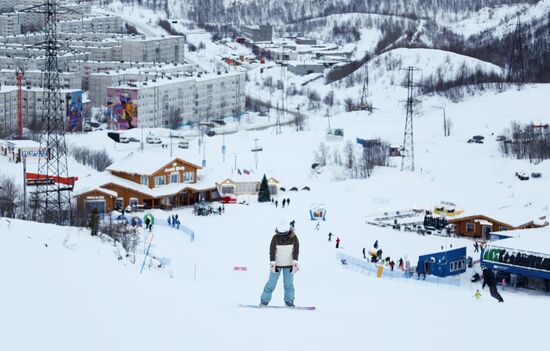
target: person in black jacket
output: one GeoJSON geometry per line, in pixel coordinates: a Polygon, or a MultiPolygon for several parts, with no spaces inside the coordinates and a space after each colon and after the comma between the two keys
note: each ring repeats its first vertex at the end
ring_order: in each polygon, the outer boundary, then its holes
{"type": "Polygon", "coordinates": [[[486,267],[487,266],[481,266],[484,281],[483,282],[482,286],[483,290],[487,284],[489,287],[491,296],[496,299],[500,302],[504,301],[500,294],[498,292],[496,287],[497,285],[496,278],[494,272],[486,267]]]}

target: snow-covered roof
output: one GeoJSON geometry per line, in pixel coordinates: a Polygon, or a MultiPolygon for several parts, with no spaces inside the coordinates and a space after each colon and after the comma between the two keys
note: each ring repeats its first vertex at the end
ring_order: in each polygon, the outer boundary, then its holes
{"type": "Polygon", "coordinates": [[[515,238],[529,235],[534,234],[541,232],[548,232],[550,236],[550,228],[548,227],[542,227],[542,228],[520,229],[504,231],[494,231],[489,234],[493,234],[505,236],[511,238],[515,238]]]}
{"type": "Polygon", "coordinates": [[[458,215],[450,219],[451,222],[462,219],[473,217],[482,216],[514,227],[518,227],[532,222],[537,225],[544,225],[548,219],[538,213],[533,212],[532,208],[520,206],[507,206],[494,210],[484,211],[480,211],[476,213],[468,212],[458,215]]]}
{"type": "Polygon", "coordinates": [[[178,193],[186,189],[190,189],[197,191],[215,188],[214,184],[204,181],[200,181],[196,183],[173,183],[153,188],[152,189],[147,186],[122,178],[113,175],[109,173],[103,173],[105,174],[95,175],[87,179],[78,179],[84,184],[80,184],[79,189],[73,193],[75,197],[95,190],[104,192],[114,196],[118,196],[117,192],[102,188],[108,184],[114,184],[126,188],[131,189],[142,194],[155,198],[158,198],[178,193]]]}
{"type": "Polygon", "coordinates": [[[201,170],[201,167],[191,162],[181,158],[157,153],[152,153],[148,152],[146,153],[132,153],[127,157],[111,165],[106,169],[109,171],[114,171],[123,172],[131,174],[147,175],[151,175],[165,166],[176,160],[180,160],[193,166],[201,170]]]}
{"type": "Polygon", "coordinates": [[[523,251],[527,251],[535,253],[550,254],[550,228],[544,227],[545,228],[529,229],[522,231],[519,236],[512,238],[495,241],[487,245],[487,248],[498,248],[511,249],[523,251]]]}
{"type": "Polygon", "coordinates": [[[3,142],[7,145],[12,146],[18,148],[39,148],[40,146],[41,145],[37,142],[32,140],[6,140],[3,142]]]}

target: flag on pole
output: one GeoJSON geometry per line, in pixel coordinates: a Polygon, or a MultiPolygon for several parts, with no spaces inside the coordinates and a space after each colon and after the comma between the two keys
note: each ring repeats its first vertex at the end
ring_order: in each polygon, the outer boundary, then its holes
{"type": "Polygon", "coordinates": [[[243,170],[244,174],[249,175],[250,175],[250,171],[249,171],[245,169],[243,170]]]}

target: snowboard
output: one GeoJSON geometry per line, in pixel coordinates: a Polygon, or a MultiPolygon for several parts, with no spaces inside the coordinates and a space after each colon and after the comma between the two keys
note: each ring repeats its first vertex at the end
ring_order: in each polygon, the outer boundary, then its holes
{"type": "Polygon", "coordinates": [[[316,306],[298,306],[294,307],[280,306],[271,305],[263,306],[248,304],[238,304],[239,307],[249,308],[266,309],[276,309],[303,310],[307,310],[311,311],[316,310],[316,306]]]}

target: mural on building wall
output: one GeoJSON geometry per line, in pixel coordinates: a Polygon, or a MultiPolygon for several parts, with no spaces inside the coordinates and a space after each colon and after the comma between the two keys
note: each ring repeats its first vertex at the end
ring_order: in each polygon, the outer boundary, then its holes
{"type": "Polygon", "coordinates": [[[67,93],[65,99],[66,97],[66,105],[67,127],[67,131],[70,132],[82,131],[82,102],[83,98],[82,95],[82,91],[76,91],[78,92],[67,93]]]}
{"type": "Polygon", "coordinates": [[[112,129],[130,129],[138,127],[138,119],[137,100],[138,94],[136,90],[112,88],[108,89],[107,106],[110,116],[111,121],[110,121],[112,129]]]}

